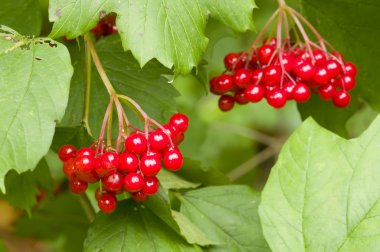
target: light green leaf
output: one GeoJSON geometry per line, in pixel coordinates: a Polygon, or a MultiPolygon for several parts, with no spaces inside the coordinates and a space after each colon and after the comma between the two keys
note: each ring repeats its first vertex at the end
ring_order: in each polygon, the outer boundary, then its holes
{"type": "Polygon", "coordinates": [[[11,0],[13,1],[5,0],[0,0],[0,25],[4,25],[10,27],[16,31],[21,34],[38,36],[40,33],[42,25],[42,15],[40,5],[38,0],[11,0]]]}
{"type": "Polygon", "coordinates": [[[208,0],[185,1],[181,0],[148,0],[134,1],[100,0],[96,1],[86,0],[69,1],[55,0],[50,3],[49,13],[50,21],[54,22],[53,29],[50,36],[54,38],[65,35],[71,38],[84,34],[97,24],[98,18],[109,12],[117,12],[117,26],[125,49],[130,50],[142,66],[155,57],[165,66],[171,69],[174,64],[176,74],[187,74],[197,65],[208,44],[208,40],[204,33],[209,16],[214,18],[238,31],[254,30],[252,10],[256,7],[253,0],[216,1],[208,0]],[[72,20],[73,16],[78,18],[72,20]]]}
{"type": "Polygon", "coordinates": [[[209,251],[270,251],[261,232],[261,228],[257,210],[260,199],[258,194],[253,192],[248,186],[233,186],[217,186],[200,189],[187,192],[181,198],[181,207],[180,212],[184,215],[188,217],[190,221],[206,234],[209,239],[221,245],[211,247],[209,251]]]}
{"type": "Polygon", "coordinates": [[[99,213],[90,227],[84,245],[84,251],[92,252],[103,251],[118,251],[122,252],[127,251],[161,251],[165,252],[170,251],[203,251],[197,246],[187,244],[185,240],[180,236],[164,222],[156,216],[153,212],[143,205],[130,201],[122,201],[115,212],[110,215],[99,213]]]}
{"type": "Polygon", "coordinates": [[[378,251],[380,244],[380,184],[378,180],[380,173],[380,158],[379,154],[380,131],[380,117],[376,118],[370,128],[357,139],[345,140],[317,125],[312,119],[308,119],[289,139],[281,151],[278,162],[272,170],[271,174],[262,194],[262,202],[259,207],[259,211],[265,237],[273,251],[367,251],[378,251]]]}
{"type": "Polygon", "coordinates": [[[35,39],[28,39],[17,34],[4,26],[0,26],[0,106],[2,110],[0,126],[0,189],[4,191],[4,176],[9,170],[13,169],[20,173],[25,171],[34,169],[40,159],[48,152],[54,134],[55,121],[62,119],[67,104],[70,79],[73,71],[67,49],[61,44],[51,40],[39,38],[35,39]]]}
{"type": "Polygon", "coordinates": [[[159,180],[162,187],[168,190],[169,189],[186,189],[195,188],[201,185],[197,183],[193,183],[183,179],[177,175],[172,172],[162,169],[158,175],[156,176],[159,180]]]}

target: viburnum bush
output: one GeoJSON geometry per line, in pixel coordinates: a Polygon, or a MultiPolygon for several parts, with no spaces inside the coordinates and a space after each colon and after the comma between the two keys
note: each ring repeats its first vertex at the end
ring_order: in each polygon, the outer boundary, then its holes
{"type": "Polygon", "coordinates": [[[0,0],[0,187],[1,193],[0,250],[19,251],[248,251],[378,251],[380,246],[380,166],[379,70],[380,4],[374,0],[300,0],[171,1],[63,0],[0,0]]]}

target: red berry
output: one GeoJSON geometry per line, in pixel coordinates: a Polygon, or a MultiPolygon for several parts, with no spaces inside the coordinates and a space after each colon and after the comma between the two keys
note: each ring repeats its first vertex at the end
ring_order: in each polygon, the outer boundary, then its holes
{"type": "Polygon", "coordinates": [[[107,193],[101,196],[100,197],[98,201],[98,205],[101,211],[105,213],[111,213],[116,209],[117,205],[117,198],[112,194],[107,193]]]}
{"type": "Polygon", "coordinates": [[[331,78],[327,69],[325,68],[327,67],[321,67],[317,69],[315,74],[313,78],[313,80],[314,84],[319,85],[324,85],[329,83],[331,79],[331,78]]]}
{"type": "Polygon", "coordinates": [[[144,179],[141,174],[137,173],[128,173],[124,178],[124,189],[130,192],[135,192],[140,191],[143,187],[145,183],[144,184],[144,179]]]}
{"type": "Polygon", "coordinates": [[[71,191],[76,194],[80,194],[86,191],[87,187],[88,187],[88,183],[77,179],[78,178],[73,177],[69,182],[69,186],[71,191]]]}
{"type": "Polygon", "coordinates": [[[265,93],[263,87],[259,85],[255,84],[252,84],[246,88],[244,92],[245,94],[246,99],[251,102],[259,102],[263,98],[265,93]]]}
{"type": "Polygon", "coordinates": [[[245,93],[245,89],[240,89],[242,90],[237,91],[234,96],[234,101],[235,99],[236,103],[243,105],[244,104],[246,104],[250,101],[246,98],[245,93]]]}
{"type": "Polygon", "coordinates": [[[184,139],[184,134],[185,133],[181,132],[173,139],[173,143],[176,145],[180,145],[184,139]]]}
{"type": "Polygon", "coordinates": [[[119,191],[123,188],[123,177],[121,173],[115,171],[102,178],[102,182],[105,187],[108,191],[118,192],[119,191]]]}
{"type": "Polygon", "coordinates": [[[60,160],[64,162],[70,159],[75,157],[76,153],[76,148],[72,145],[67,145],[69,144],[62,146],[59,150],[58,155],[60,160]]]}
{"type": "Polygon", "coordinates": [[[87,156],[94,157],[95,155],[95,151],[93,149],[89,148],[82,148],[78,150],[76,155],[77,157],[82,156],[87,156]]]}
{"type": "Polygon", "coordinates": [[[96,157],[98,158],[95,158],[95,170],[96,174],[100,177],[102,177],[108,174],[109,172],[109,170],[108,170],[102,166],[102,161],[100,157],[96,157]]]}
{"type": "Polygon", "coordinates": [[[345,74],[341,76],[341,85],[343,89],[343,90],[347,91],[351,90],[355,87],[356,83],[355,81],[355,77],[354,77],[350,75],[345,74]]]}
{"type": "Polygon", "coordinates": [[[342,68],[340,64],[336,60],[332,59],[326,61],[326,67],[328,72],[332,79],[333,78],[334,78],[341,74],[342,70],[342,68]]]}
{"type": "Polygon", "coordinates": [[[294,64],[294,58],[288,53],[284,53],[282,56],[282,64],[284,68],[285,71],[289,73],[292,71],[294,64]]]}
{"type": "Polygon", "coordinates": [[[284,83],[283,88],[282,88],[285,93],[288,100],[294,99],[293,98],[293,91],[296,84],[297,83],[295,83],[291,81],[288,81],[284,83]]]}
{"type": "Polygon", "coordinates": [[[168,131],[169,131],[171,139],[173,140],[176,136],[180,134],[180,131],[176,125],[169,123],[164,125],[163,124],[163,128],[164,128],[168,131]]]}
{"type": "Polygon", "coordinates": [[[210,92],[215,94],[219,94],[216,88],[217,77],[213,77],[210,81],[209,83],[210,85],[210,92]]]}
{"type": "Polygon", "coordinates": [[[241,88],[244,88],[248,86],[250,82],[251,78],[251,74],[249,70],[245,69],[240,69],[236,71],[233,76],[234,77],[234,81],[235,85],[241,88]]]}
{"type": "Polygon", "coordinates": [[[219,99],[218,105],[220,109],[220,110],[224,111],[228,111],[232,109],[234,107],[234,103],[235,101],[233,97],[229,95],[222,95],[219,99]]]}
{"type": "Polygon", "coordinates": [[[112,192],[110,192],[103,189],[101,192],[99,187],[98,189],[97,187],[95,194],[95,198],[98,202],[100,198],[100,197],[105,194],[115,194],[112,192]]]}
{"type": "Polygon", "coordinates": [[[74,165],[78,173],[88,173],[92,172],[95,168],[95,160],[93,157],[89,156],[78,156],[75,160],[74,165]]]}
{"type": "Polygon", "coordinates": [[[166,168],[173,171],[177,171],[178,170],[182,167],[183,163],[183,157],[180,151],[176,148],[169,148],[164,154],[163,161],[166,168]]]}
{"type": "Polygon", "coordinates": [[[120,154],[119,159],[119,167],[118,167],[121,172],[129,173],[132,172],[136,172],[138,168],[139,164],[139,161],[136,155],[132,153],[126,153],[128,152],[120,154]]]}
{"type": "Polygon", "coordinates": [[[312,80],[315,74],[316,70],[314,66],[310,63],[306,62],[304,62],[299,65],[294,67],[293,71],[299,78],[305,81],[309,81],[312,80]]]}
{"type": "Polygon", "coordinates": [[[142,155],[142,157],[145,156],[155,156],[156,158],[161,160],[162,156],[162,151],[163,151],[165,150],[158,151],[160,150],[156,150],[152,149],[146,152],[146,153],[142,155]]]}
{"type": "Polygon", "coordinates": [[[272,106],[272,107],[279,108],[283,107],[286,103],[287,99],[286,94],[283,90],[279,90],[277,89],[268,93],[267,97],[266,97],[268,104],[272,106]]]}
{"type": "Polygon", "coordinates": [[[343,57],[342,53],[334,51],[335,52],[330,53],[338,59],[338,60],[343,61],[344,61],[344,57],[343,57]]]}
{"type": "Polygon", "coordinates": [[[263,70],[259,69],[257,69],[251,72],[251,82],[254,84],[260,84],[261,81],[263,76],[263,70]]]}
{"type": "Polygon", "coordinates": [[[65,162],[64,161],[63,168],[63,172],[65,173],[66,177],[70,179],[70,178],[74,176],[76,171],[74,164],[75,160],[75,158],[72,158],[70,159],[65,162]]]}
{"type": "Polygon", "coordinates": [[[143,192],[141,191],[137,192],[132,193],[132,198],[134,201],[141,202],[146,200],[146,198],[147,200],[149,196],[143,192]]]}
{"type": "Polygon", "coordinates": [[[264,85],[279,85],[279,84],[281,81],[282,74],[282,70],[280,66],[276,65],[277,66],[271,65],[265,68],[264,67],[263,77],[262,81],[264,85]]]}
{"type": "Polygon", "coordinates": [[[235,53],[230,53],[226,55],[224,59],[225,68],[229,70],[232,70],[234,66],[237,62],[239,58],[239,54],[235,53]]]}
{"type": "Polygon", "coordinates": [[[267,65],[271,59],[273,54],[275,50],[275,47],[270,45],[264,44],[266,45],[262,45],[258,50],[258,57],[262,65],[267,65]]]}
{"type": "Polygon", "coordinates": [[[350,102],[351,98],[349,94],[347,92],[343,91],[336,91],[333,97],[333,104],[337,107],[342,108],[347,106],[350,102]]]}
{"type": "Polygon", "coordinates": [[[176,113],[171,117],[169,122],[174,125],[180,130],[178,131],[184,132],[186,131],[188,127],[188,123],[189,121],[187,116],[183,114],[179,113],[176,113]]]}
{"type": "Polygon", "coordinates": [[[169,142],[169,138],[164,132],[160,130],[156,130],[156,131],[151,132],[148,137],[148,142],[151,148],[158,150],[164,149],[168,144],[169,142]]]}
{"type": "Polygon", "coordinates": [[[324,85],[318,88],[318,93],[321,98],[325,100],[327,100],[331,99],[334,95],[336,90],[334,85],[330,83],[331,84],[324,85]]]}
{"type": "Polygon", "coordinates": [[[293,99],[298,102],[305,102],[310,99],[311,94],[310,90],[307,85],[306,85],[302,83],[297,83],[294,88],[293,93],[293,99]]]}
{"type": "Polygon", "coordinates": [[[345,62],[344,65],[345,74],[354,77],[357,75],[357,69],[355,65],[356,64],[354,64],[350,62],[345,62]]]}
{"type": "Polygon", "coordinates": [[[146,177],[145,180],[145,184],[142,190],[142,192],[148,195],[152,195],[156,193],[157,193],[160,183],[159,185],[159,180],[155,177],[146,177]]]}
{"type": "Polygon", "coordinates": [[[155,156],[151,156],[143,155],[140,161],[140,169],[141,173],[145,176],[155,176],[161,169],[161,162],[159,157],[155,156]]]}
{"type": "Polygon", "coordinates": [[[136,132],[127,137],[126,141],[125,142],[126,151],[138,154],[141,154],[145,152],[147,148],[147,141],[144,135],[136,132]]]}
{"type": "Polygon", "coordinates": [[[111,152],[104,152],[101,156],[102,167],[107,170],[110,171],[115,170],[118,168],[119,164],[119,156],[117,153],[111,152]]]}
{"type": "Polygon", "coordinates": [[[232,76],[227,74],[223,74],[219,76],[215,84],[215,89],[216,89],[218,93],[223,94],[231,90],[234,86],[234,84],[232,76]]]}
{"type": "Polygon", "coordinates": [[[313,54],[315,61],[315,66],[322,66],[324,65],[326,61],[326,57],[325,53],[322,50],[316,49],[314,51],[313,49],[313,54]]]}

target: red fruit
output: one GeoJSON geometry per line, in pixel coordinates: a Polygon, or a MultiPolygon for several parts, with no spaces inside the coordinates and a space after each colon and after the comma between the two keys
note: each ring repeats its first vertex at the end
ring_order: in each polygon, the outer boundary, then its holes
{"type": "Polygon", "coordinates": [[[258,50],[258,57],[262,65],[267,65],[271,59],[273,54],[275,50],[275,47],[270,45],[264,44],[266,45],[262,45],[258,50]]]}
{"type": "Polygon", "coordinates": [[[296,75],[301,79],[305,81],[309,81],[312,80],[316,72],[316,70],[314,66],[311,63],[305,62],[297,66],[295,66],[293,70],[296,75]]]}
{"type": "Polygon", "coordinates": [[[115,170],[118,168],[119,164],[119,156],[117,153],[111,152],[104,152],[101,156],[101,163],[103,168],[109,171],[115,170]]]}
{"type": "Polygon", "coordinates": [[[326,61],[326,67],[329,74],[331,78],[334,78],[341,74],[342,70],[342,68],[338,61],[334,60],[335,59],[331,59],[326,61]]]}
{"type": "Polygon", "coordinates": [[[266,98],[269,105],[276,108],[281,108],[285,105],[287,100],[286,94],[283,90],[279,90],[277,89],[268,93],[266,98]]]}
{"type": "Polygon", "coordinates": [[[323,66],[325,63],[327,59],[326,60],[326,56],[325,54],[322,50],[316,49],[312,51],[314,52],[313,53],[315,61],[315,66],[320,67],[318,66],[323,66]]]}
{"type": "Polygon", "coordinates": [[[345,62],[344,65],[345,74],[354,77],[357,75],[357,69],[355,65],[356,64],[354,64],[350,62],[345,62]]]}
{"type": "Polygon", "coordinates": [[[251,82],[254,84],[260,84],[261,81],[263,76],[263,70],[259,69],[257,69],[251,72],[251,82]]]}
{"type": "Polygon", "coordinates": [[[334,95],[336,90],[334,85],[330,83],[331,84],[324,85],[318,88],[318,93],[321,98],[325,100],[327,100],[331,99],[334,95]]]}
{"type": "Polygon", "coordinates": [[[233,75],[235,85],[241,88],[245,88],[249,85],[251,78],[251,74],[249,70],[245,69],[238,69],[233,75]]]}
{"type": "Polygon", "coordinates": [[[169,123],[162,126],[167,130],[168,131],[169,131],[170,136],[172,140],[180,133],[180,131],[176,125],[169,123]]]}
{"type": "Polygon", "coordinates": [[[117,205],[117,198],[112,194],[107,193],[101,196],[100,197],[98,201],[98,205],[101,211],[105,213],[111,213],[116,209],[117,205]]]}
{"type": "Polygon", "coordinates": [[[118,192],[119,191],[123,188],[123,175],[120,173],[115,171],[102,178],[102,182],[105,187],[108,191],[118,192]]]}
{"type": "Polygon", "coordinates": [[[233,97],[229,95],[223,95],[219,98],[218,105],[221,111],[227,111],[231,110],[234,106],[234,103],[235,101],[233,97]]]}
{"type": "Polygon", "coordinates": [[[218,77],[214,77],[210,80],[209,85],[210,83],[210,92],[215,94],[219,94],[216,88],[216,84],[217,80],[218,77]]]}
{"type": "Polygon", "coordinates": [[[244,104],[246,104],[250,101],[246,98],[245,93],[245,89],[240,89],[242,90],[237,91],[234,96],[234,99],[236,103],[243,105],[244,104]]]}
{"type": "Polygon", "coordinates": [[[134,133],[127,137],[127,138],[125,142],[126,151],[138,154],[141,154],[145,152],[147,148],[147,141],[144,135],[139,133],[134,133]]]}
{"type": "Polygon", "coordinates": [[[288,100],[294,99],[293,98],[293,91],[296,84],[297,83],[291,82],[293,81],[289,81],[284,83],[283,88],[282,88],[286,95],[287,99],[288,100]]]}
{"type": "Polygon", "coordinates": [[[355,77],[354,77],[350,75],[345,74],[341,76],[341,85],[343,90],[347,91],[352,90],[355,86],[356,84],[355,77]]]}
{"type": "Polygon", "coordinates": [[[264,85],[279,85],[279,84],[281,81],[282,74],[282,70],[280,66],[276,65],[277,66],[271,65],[265,68],[264,67],[263,77],[262,81],[264,85]]]}
{"type": "Polygon", "coordinates": [[[74,165],[77,173],[88,173],[92,172],[95,168],[95,158],[94,158],[90,156],[78,156],[75,160],[74,165]]]}
{"type": "MultiPolygon", "coordinates": [[[[154,156],[159,159],[163,158],[162,157],[162,151],[165,151],[163,150],[160,151],[152,149],[148,151],[144,154],[141,156],[154,156]]],[[[182,132],[181,134],[183,134],[182,132]]]]}
{"type": "Polygon", "coordinates": [[[181,132],[173,139],[173,143],[178,146],[179,145],[181,144],[184,139],[184,134],[185,133],[181,132]]]}
{"type": "Polygon", "coordinates": [[[231,70],[232,70],[234,66],[237,62],[239,58],[240,55],[236,53],[230,53],[226,55],[224,59],[224,64],[226,69],[231,70]]]}
{"type": "Polygon", "coordinates": [[[127,153],[124,153],[120,154],[119,159],[119,167],[118,167],[121,172],[129,173],[132,172],[136,172],[138,168],[139,164],[139,161],[136,155],[135,154],[126,152],[127,153]]]}
{"type": "Polygon", "coordinates": [[[327,69],[325,68],[327,67],[319,67],[321,68],[317,68],[316,72],[313,78],[313,80],[314,84],[319,85],[324,85],[329,83],[331,79],[331,78],[327,69]]]}
{"type": "Polygon", "coordinates": [[[342,108],[347,106],[348,105],[349,105],[351,98],[349,94],[347,92],[343,91],[336,91],[333,97],[333,104],[337,107],[342,108]]]}
{"type": "Polygon", "coordinates": [[[144,181],[144,179],[141,174],[137,173],[128,173],[124,178],[124,189],[130,192],[136,192],[141,190],[145,184],[144,181]]]}
{"type": "Polygon", "coordinates": [[[59,150],[58,155],[60,160],[64,162],[69,160],[70,159],[75,157],[76,153],[76,148],[72,145],[67,144],[67,145],[62,146],[59,150]]]}
{"type": "Polygon", "coordinates": [[[69,186],[71,191],[76,194],[80,194],[86,191],[87,187],[88,187],[88,183],[77,179],[78,178],[74,177],[69,181],[69,186]]]}
{"type": "Polygon", "coordinates": [[[155,177],[146,177],[145,180],[145,184],[142,190],[142,192],[148,195],[152,195],[156,193],[157,193],[160,183],[159,185],[159,180],[155,177]]]}
{"type": "Polygon", "coordinates": [[[78,172],[77,170],[76,175],[76,176],[78,179],[88,183],[95,183],[99,181],[100,180],[95,171],[87,172],[78,172]]]}
{"type": "Polygon", "coordinates": [[[70,159],[65,162],[64,161],[63,168],[63,172],[65,173],[66,177],[70,179],[71,178],[75,175],[76,170],[74,165],[75,159],[76,158],[72,158],[70,159]]]}
{"type": "Polygon", "coordinates": [[[102,177],[108,174],[109,172],[109,170],[108,170],[102,166],[102,161],[100,157],[96,157],[98,158],[95,158],[95,170],[96,174],[100,177],[102,177]]]}
{"type": "Polygon", "coordinates": [[[285,71],[289,73],[292,71],[294,64],[294,59],[290,54],[286,53],[285,52],[282,56],[282,63],[285,71]]]}
{"type": "Polygon", "coordinates": [[[105,194],[115,194],[112,192],[110,192],[103,189],[104,190],[100,191],[100,187],[99,189],[98,187],[95,193],[95,198],[98,202],[100,198],[100,197],[105,194]]]}
{"type": "Polygon", "coordinates": [[[183,114],[179,113],[176,113],[171,117],[169,122],[174,125],[180,130],[178,131],[184,132],[186,131],[188,127],[188,123],[189,121],[187,116],[183,114]]]}
{"type": "Polygon", "coordinates": [[[183,157],[180,151],[176,148],[169,148],[164,154],[163,160],[164,164],[165,167],[170,170],[175,171],[179,170],[182,167],[183,163],[183,157]]]}
{"type": "Polygon", "coordinates": [[[140,169],[141,173],[145,176],[155,176],[161,169],[161,162],[159,157],[155,156],[151,156],[143,155],[140,161],[140,169]]]}
{"type": "Polygon", "coordinates": [[[93,149],[89,148],[82,148],[78,150],[76,155],[77,157],[82,156],[87,156],[94,157],[95,155],[95,151],[93,149]]]}
{"type": "Polygon", "coordinates": [[[298,102],[305,102],[310,99],[311,94],[310,90],[307,85],[306,85],[302,83],[297,83],[294,88],[293,93],[293,99],[298,102]]]}
{"type": "Polygon", "coordinates": [[[265,93],[263,87],[259,85],[255,84],[252,84],[246,88],[244,92],[245,94],[246,99],[251,102],[259,102],[263,98],[265,93]]]}
{"type": "Polygon", "coordinates": [[[276,46],[277,42],[277,39],[274,37],[270,38],[271,39],[267,38],[266,37],[263,41],[263,44],[268,44],[272,46],[276,46]]]}
{"type": "Polygon", "coordinates": [[[151,148],[158,150],[164,149],[168,144],[169,142],[169,138],[164,132],[160,130],[156,130],[156,131],[151,132],[148,137],[148,142],[151,148]]]}
{"type": "Polygon", "coordinates": [[[141,191],[137,192],[132,193],[132,198],[134,201],[141,202],[146,200],[146,198],[147,200],[149,196],[143,192],[141,191]]]}
{"type": "Polygon", "coordinates": [[[330,53],[338,59],[342,61],[344,61],[344,58],[342,54],[343,53],[337,52],[333,51],[335,52],[330,53]]]}
{"type": "Polygon", "coordinates": [[[233,78],[231,75],[225,74],[223,74],[219,76],[215,84],[215,89],[216,89],[218,93],[223,94],[231,90],[234,86],[233,78]]]}

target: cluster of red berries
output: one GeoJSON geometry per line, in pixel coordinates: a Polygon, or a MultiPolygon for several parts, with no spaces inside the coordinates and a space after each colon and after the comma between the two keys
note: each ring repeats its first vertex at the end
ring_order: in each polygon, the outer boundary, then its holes
{"type": "Polygon", "coordinates": [[[108,15],[99,21],[97,24],[91,31],[97,39],[113,34],[117,32],[116,21],[116,16],[114,15],[108,15]]]}
{"type": "Polygon", "coordinates": [[[357,70],[356,66],[350,62],[344,62],[343,56],[338,52],[330,53],[327,51],[315,48],[312,49],[305,46],[291,45],[286,41],[282,41],[282,45],[289,45],[279,48],[276,47],[277,43],[277,39],[270,39],[258,48],[254,49],[251,53],[230,53],[225,56],[224,61],[226,71],[219,76],[215,77],[210,80],[210,92],[221,96],[219,100],[219,108],[223,111],[231,110],[234,106],[235,102],[239,104],[246,104],[250,102],[256,103],[266,98],[268,104],[276,108],[280,108],[284,106],[288,100],[294,100],[297,102],[305,102],[309,100],[312,92],[316,93],[324,100],[331,100],[335,106],[341,108],[347,106],[350,102],[350,96],[348,92],[355,87],[355,81],[357,70]]]}
{"type": "Polygon", "coordinates": [[[80,194],[86,191],[89,183],[96,183],[100,181],[100,186],[97,190],[95,196],[98,202],[99,208],[106,213],[110,213],[114,211],[117,205],[116,193],[129,192],[135,201],[144,201],[151,195],[155,194],[159,188],[159,181],[156,176],[162,168],[162,162],[166,169],[173,171],[179,170],[183,164],[183,157],[177,146],[184,140],[184,133],[188,127],[188,119],[185,115],[177,113],[172,116],[168,124],[164,125],[162,129],[158,129],[148,132],[144,132],[136,131],[128,136],[125,141],[123,151],[119,153],[111,150],[105,151],[99,151],[96,146],[88,148],[84,148],[77,150],[73,145],[65,145],[60,148],[58,155],[63,163],[64,161],[63,170],[69,181],[69,187],[73,193],[80,194]]]}

